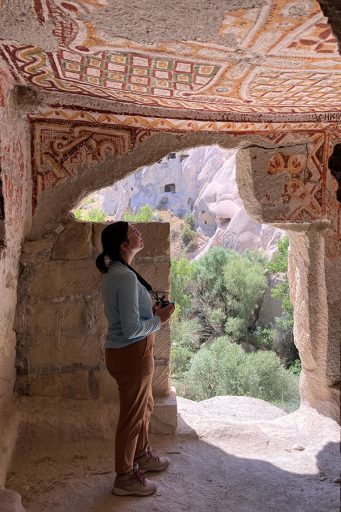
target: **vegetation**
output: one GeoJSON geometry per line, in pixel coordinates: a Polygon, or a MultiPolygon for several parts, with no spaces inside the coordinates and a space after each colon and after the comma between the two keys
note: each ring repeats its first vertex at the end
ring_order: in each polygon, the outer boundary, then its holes
{"type": "Polygon", "coordinates": [[[105,222],[106,217],[104,212],[103,210],[98,208],[83,209],[79,208],[81,209],[78,209],[73,212],[76,219],[81,221],[88,222],[105,222]]]}
{"type": "Polygon", "coordinates": [[[153,221],[153,211],[151,207],[147,205],[143,205],[145,206],[140,207],[136,213],[135,214],[127,212],[122,217],[124,221],[129,222],[149,222],[153,221]]]}
{"type": "Polygon", "coordinates": [[[193,357],[189,369],[182,380],[178,384],[178,392],[193,400],[201,400],[221,395],[250,396],[268,401],[289,410],[298,405],[298,381],[296,376],[284,369],[279,358],[272,351],[259,351],[255,353],[247,354],[239,345],[232,343],[227,336],[216,339],[212,344],[198,351],[193,357]]]}
{"type": "Polygon", "coordinates": [[[284,237],[277,244],[278,249],[268,264],[268,268],[281,282],[274,287],[272,291],[272,297],[280,299],[283,311],[281,317],[277,318],[273,330],[273,348],[283,362],[286,367],[289,367],[299,359],[298,351],[294,343],[293,332],[294,319],[293,318],[293,307],[290,298],[290,291],[287,274],[288,266],[288,259],[289,241],[288,237],[284,237]]]}
{"type": "Polygon", "coordinates": [[[229,249],[214,247],[198,260],[191,261],[183,257],[178,260],[172,260],[172,299],[177,303],[176,312],[171,320],[172,342],[172,369],[179,393],[189,398],[199,400],[223,394],[251,396],[267,400],[289,410],[298,405],[298,377],[300,365],[292,334],[293,320],[293,309],[290,301],[288,280],[286,276],[289,241],[285,238],[278,243],[278,251],[268,263],[259,251],[247,251],[241,254],[229,249]],[[281,281],[273,290],[273,296],[281,300],[284,314],[271,325],[255,328],[261,298],[267,286],[270,271],[281,281]],[[246,349],[251,343],[257,352],[247,353],[240,345],[244,341],[246,349]]]}
{"type": "Polygon", "coordinates": [[[198,245],[197,240],[197,233],[196,233],[194,220],[192,215],[188,214],[184,216],[184,225],[182,231],[181,229],[180,237],[184,246],[185,246],[187,252],[191,252],[197,249],[198,245]]]}
{"type": "MultiPolygon", "coordinates": [[[[226,250],[220,247],[214,247],[195,264],[194,286],[192,290],[192,312],[199,315],[205,331],[213,337],[228,333],[235,341],[248,341],[248,327],[260,299],[266,287],[265,267],[254,257],[252,251],[241,255],[232,250],[226,250]]],[[[188,293],[185,286],[182,293],[188,293]]]]}
{"type": "Polygon", "coordinates": [[[171,280],[172,300],[176,302],[178,314],[178,318],[185,318],[189,313],[192,306],[192,301],[191,284],[194,278],[195,270],[195,264],[186,258],[183,257],[178,260],[173,259],[171,262],[171,280]]]}

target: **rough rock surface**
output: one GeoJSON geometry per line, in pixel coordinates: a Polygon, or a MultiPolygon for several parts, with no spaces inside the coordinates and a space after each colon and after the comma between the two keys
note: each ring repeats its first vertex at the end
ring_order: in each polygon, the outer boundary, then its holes
{"type": "Polygon", "coordinates": [[[24,508],[21,502],[21,496],[15,492],[10,490],[0,489],[0,512],[25,512],[24,508]]]}

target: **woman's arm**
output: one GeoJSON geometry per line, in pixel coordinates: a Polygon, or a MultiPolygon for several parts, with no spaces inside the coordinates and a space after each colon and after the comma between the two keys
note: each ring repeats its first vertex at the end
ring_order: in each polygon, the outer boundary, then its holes
{"type": "Polygon", "coordinates": [[[119,301],[119,310],[121,323],[124,336],[128,339],[130,339],[142,336],[143,337],[156,331],[161,327],[161,320],[157,315],[147,320],[141,320],[140,316],[138,296],[138,284],[136,276],[132,273],[128,273],[119,289],[118,295],[119,301]]]}

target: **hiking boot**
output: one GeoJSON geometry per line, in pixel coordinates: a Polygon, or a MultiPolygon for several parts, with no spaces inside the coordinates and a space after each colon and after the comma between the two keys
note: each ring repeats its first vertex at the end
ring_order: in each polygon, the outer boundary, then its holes
{"type": "Polygon", "coordinates": [[[155,471],[162,471],[166,469],[170,463],[170,459],[167,457],[160,457],[149,447],[148,446],[144,454],[136,458],[135,461],[138,465],[140,471],[143,473],[155,471]]]}
{"type": "Polygon", "coordinates": [[[157,489],[156,483],[152,481],[145,478],[142,472],[138,469],[138,465],[134,463],[134,467],[129,473],[121,475],[117,475],[115,479],[113,488],[112,493],[119,496],[147,496],[153,494],[157,489]]]}

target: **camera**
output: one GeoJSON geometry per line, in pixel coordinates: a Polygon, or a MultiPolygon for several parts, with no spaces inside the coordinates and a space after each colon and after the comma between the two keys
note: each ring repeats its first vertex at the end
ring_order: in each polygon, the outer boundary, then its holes
{"type": "Polygon", "coordinates": [[[163,295],[160,300],[159,298],[156,303],[158,305],[160,302],[161,304],[161,308],[163,308],[167,306],[173,304],[171,305],[175,305],[175,303],[173,302],[171,302],[165,299],[165,296],[163,295]]]}

